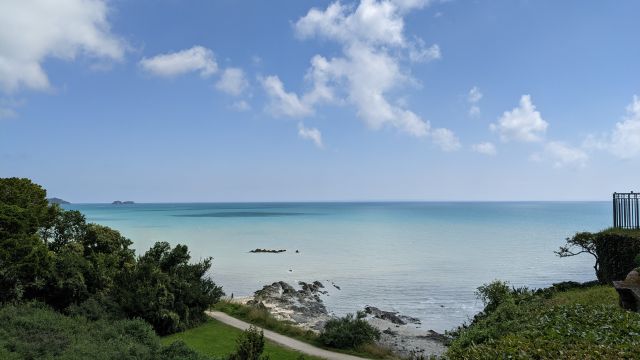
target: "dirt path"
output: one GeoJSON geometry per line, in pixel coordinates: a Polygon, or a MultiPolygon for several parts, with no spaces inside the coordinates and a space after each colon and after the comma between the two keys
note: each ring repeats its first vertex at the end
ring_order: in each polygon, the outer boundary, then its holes
{"type": "MultiPolygon", "coordinates": [[[[266,329],[262,329],[264,333],[265,338],[273,342],[308,355],[314,356],[330,360],[362,360],[367,358],[359,357],[325,350],[295,339],[282,335],[266,329]]],[[[230,316],[222,312],[214,311],[206,311],[207,315],[223,323],[242,330],[247,329],[252,325],[230,316]]]]}

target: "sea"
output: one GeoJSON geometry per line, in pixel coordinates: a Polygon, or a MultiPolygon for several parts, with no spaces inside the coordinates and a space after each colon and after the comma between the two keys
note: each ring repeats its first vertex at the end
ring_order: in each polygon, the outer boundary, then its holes
{"type": "Polygon", "coordinates": [[[82,212],[88,221],[112,227],[131,239],[138,255],[159,241],[188,245],[193,261],[213,257],[213,265],[209,275],[230,296],[248,296],[265,285],[278,281],[291,283],[321,281],[327,292],[323,299],[329,311],[339,316],[372,306],[418,318],[423,323],[418,327],[439,331],[450,330],[468,321],[484,307],[474,294],[478,286],[499,279],[518,287],[542,288],[561,281],[589,281],[595,279],[593,258],[585,254],[569,258],[560,258],[553,252],[576,232],[601,230],[611,225],[611,204],[607,202],[319,202],[315,203],[182,203],[116,205],[106,204],[72,204],[63,207],[82,212]],[[279,254],[249,252],[257,248],[287,250],[279,254]]]}

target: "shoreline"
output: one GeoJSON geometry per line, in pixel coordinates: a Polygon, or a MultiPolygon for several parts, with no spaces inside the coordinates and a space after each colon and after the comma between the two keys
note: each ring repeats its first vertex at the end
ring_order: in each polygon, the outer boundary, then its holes
{"type": "MultiPolygon", "coordinates": [[[[264,309],[276,319],[289,322],[303,329],[319,333],[327,321],[338,317],[327,309],[323,301],[323,297],[328,296],[324,284],[317,280],[312,283],[299,282],[297,288],[285,282],[281,281],[263,287],[252,295],[231,298],[227,296],[226,301],[264,309]]],[[[354,309],[353,313],[363,311],[366,315],[365,320],[371,325],[380,331],[381,335],[378,345],[389,349],[395,354],[402,357],[440,355],[447,350],[444,344],[445,336],[434,331],[422,329],[420,325],[420,320],[391,311],[381,310],[372,305],[362,309],[354,309]]],[[[327,286],[336,286],[333,283],[327,286]]]]}

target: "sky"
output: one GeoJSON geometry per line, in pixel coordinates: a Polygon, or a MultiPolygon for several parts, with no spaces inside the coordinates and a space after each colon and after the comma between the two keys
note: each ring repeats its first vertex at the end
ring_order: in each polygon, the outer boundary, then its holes
{"type": "Polygon", "coordinates": [[[634,0],[609,1],[419,0],[304,1],[52,0],[4,0],[0,2],[0,177],[29,177],[47,189],[48,194],[78,203],[130,200],[141,202],[273,201],[399,201],[609,200],[612,192],[640,191],[640,3],[634,0]]]}

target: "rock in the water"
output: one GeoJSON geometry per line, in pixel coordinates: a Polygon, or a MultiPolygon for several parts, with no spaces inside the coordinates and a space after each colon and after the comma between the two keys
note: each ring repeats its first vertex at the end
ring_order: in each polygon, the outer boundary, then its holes
{"type": "Polygon", "coordinates": [[[398,325],[405,325],[408,323],[419,324],[421,323],[419,319],[407,316],[402,315],[398,315],[398,313],[394,312],[384,311],[372,306],[365,306],[365,313],[373,316],[380,319],[386,320],[398,325]]]}

